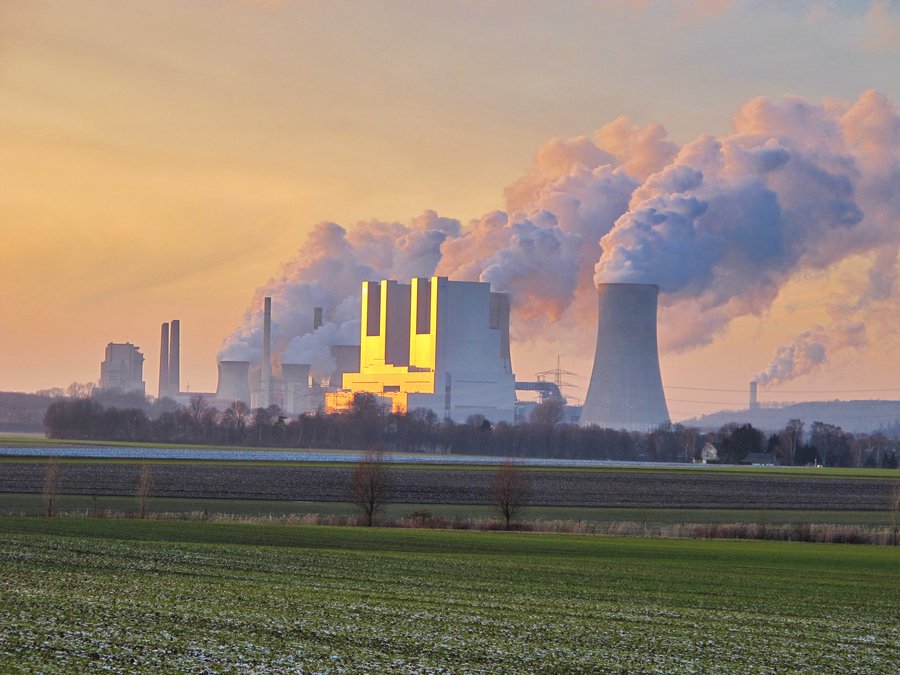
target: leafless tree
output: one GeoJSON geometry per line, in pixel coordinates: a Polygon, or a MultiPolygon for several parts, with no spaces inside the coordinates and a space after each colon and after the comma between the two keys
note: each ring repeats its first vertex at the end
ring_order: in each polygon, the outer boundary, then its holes
{"type": "Polygon", "coordinates": [[[142,464],[139,476],[136,493],[138,510],[138,517],[144,520],[146,507],[148,501],[152,490],[152,472],[149,464],[142,464]]]}
{"type": "Polygon", "coordinates": [[[781,461],[785,464],[790,465],[794,465],[796,461],[796,456],[797,450],[803,438],[804,430],[804,423],[799,419],[791,419],[783,430],[779,434],[778,446],[777,446],[781,461]]]}
{"type": "Polygon", "coordinates": [[[366,451],[365,456],[356,464],[353,475],[352,490],[352,501],[361,510],[367,525],[371,527],[378,512],[383,508],[389,487],[389,472],[383,449],[379,447],[366,451]]]}
{"type": "Polygon", "coordinates": [[[59,462],[54,458],[50,458],[47,463],[44,480],[43,491],[44,516],[51,517],[55,514],[55,502],[59,486],[59,462]]]}
{"type": "Polygon", "coordinates": [[[511,461],[504,461],[494,473],[491,485],[491,499],[495,508],[504,520],[506,529],[510,529],[511,523],[522,510],[529,500],[531,491],[530,483],[525,473],[511,461]]]}
{"type": "Polygon", "coordinates": [[[693,462],[695,454],[697,443],[699,436],[699,430],[694,427],[684,427],[679,425],[677,429],[677,435],[683,451],[684,461],[688,463],[693,462]]]}

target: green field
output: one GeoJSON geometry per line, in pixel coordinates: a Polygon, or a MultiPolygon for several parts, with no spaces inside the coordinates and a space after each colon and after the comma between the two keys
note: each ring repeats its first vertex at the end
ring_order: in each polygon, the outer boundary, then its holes
{"type": "Polygon", "coordinates": [[[670,672],[720,671],[895,672],[900,661],[900,550],[895,548],[762,542],[672,540],[446,531],[304,527],[170,521],[0,518],[0,672],[80,672],[95,670],[159,672],[284,671],[523,672],[649,671],[670,672]]]}
{"type": "MultiPolygon", "coordinates": [[[[523,508],[521,519],[575,521],[603,524],[627,522],[645,524],[649,527],[687,523],[697,524],[752,523],[773,525],[818,524],[851,525],[863,527],[888,527],[891,523],[891,513],[886,511],[767,509],[650,508],[532,506],[523,508]]],[[[254,518],[300,516],[311,514],[342,517],[358,515],[358,509],[348,502],[329,502],[223,499],[152,498],[147,501],[146,512],[152,514],[196,515],[202,513],[254,518]]],[[[135,513],[137,506],[135,497],[117,496],[57,495],[54,509],[63,513],[92,515],[100,508],[110,515],[126,515],[135,513]]],[[[442,518],[496,518],[496,510],[489,505],[423,504],[398,503],[385,505],[383,517],[394,521],[415,512],[426,512],[442,518]]],[[[0,493],[0,514],[39,515],[43,513],[43,497],[38,494],[16,493],[0,493]]]]}

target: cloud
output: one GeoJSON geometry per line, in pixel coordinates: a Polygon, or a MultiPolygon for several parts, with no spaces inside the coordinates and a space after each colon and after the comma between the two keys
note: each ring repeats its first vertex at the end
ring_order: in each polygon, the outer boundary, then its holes
{"type": "Polygon", "coordinates": [[[750,99],[733,114],[731,132],[719,135],[703,134],[679,147],[658,122],[639,125],[622,116],[600,127],[594,134],[547,141],[537,152],[532,167],[505,189],[506,209],[489,212],[465,225],[429,210],[407,223],[364,221],[346,229],[331,222],[316,226],[281,275],[258,290],[242,325],[225,341],[223,356],[258,345],[261,297],[273,296],[278,352],[293,344],[292,353],[336,332],[296,342],[311,332],[312,306],[324,307],[327,321],[339,326],[353,319],[352,312],[338,320],[337,307],[350,307],[364,279],[441,275],[460,280],[480,280],[512,295],[513,331],[521,337],[551,343],[562,335],[585,350],[594,333],[596,282],[654,283],[660,286],[661,345],[664,350],[688,350],[711,342],[739,317],[765,314],[789,280],[806,273],[833,269],[854,258],[868,260],[868,274],[845,283],[829,306],[831,325],[810,327],[778,352],[764,379],[772,383],[816,369],[836,350],[865,348],[865,325],[881,325],[884,310],[897,296],[897,252],[900,248],[900,118],[891,99],[871,90],[854,101],[817,103],[795,96],[750,99]]]}

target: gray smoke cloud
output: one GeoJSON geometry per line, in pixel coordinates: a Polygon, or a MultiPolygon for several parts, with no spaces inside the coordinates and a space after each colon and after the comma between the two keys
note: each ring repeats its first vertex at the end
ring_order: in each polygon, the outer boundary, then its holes
{"type": "Polygon", "coordinates": [[[467,223],[427,211],[409,223],[366,221],[346,229],[334,223],[318,224],[279,276],[258,289],[241,325],[225,341],[219,357],[259,359],[262,297],[272,295],[276,358],[319,358],[322,373],[330,366],[319,341],[349,340],[345,323],[358,319],[358,295],[361,281],[442,274],[455,279],[489,281],[494,290],[511,293],[514,333],[519,339],[550,344],[565,339],[567,348],[591,352],[596,318],[596,282],[651,282],[660,285],[661,349],[688,350],[712,341],[740,316],[765,314],[786,284],[799,275],[827,271],[852,258],[867,266],[867,274],[831,288],[830,325],[809,327],[778,351],[762,382],[776,383],[820,367],[836,349],[863,348],[868,341],[848,337],[856,324],[878,332],[886,311],[897,306],[897,252],[900,245],[900,123],[892,101],[873,90],[848,103],[814,103],[797,97],[751,99],[734,114],[732,131],[721,136],[703,135],[681,146],[671,141],[658,122],[640,126],[623,117],[602,126],[593,135],[547,141],[523,176],[505,188],[506,208],[467,223]],[[309,339],[313,306],[324,307],[326,323],[335,327],[309,339]]]}
{"type": "Polygon", "coordinates": [[[825,363],[829,355],[841,349],[849,347],[859,349],[867,345],[866,328],[861,322],[834,326],[827,330],[819,325],[798,335],[791,344],[779,347],[768,368],[756,376],[758,383],[764,387],[790,380],[816,371],[825,363]]]}

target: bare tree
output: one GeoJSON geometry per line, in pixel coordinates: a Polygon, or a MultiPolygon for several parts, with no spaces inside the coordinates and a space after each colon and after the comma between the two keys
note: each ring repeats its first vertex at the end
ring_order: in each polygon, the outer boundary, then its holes
{"type": "Polygon", "coordinates": [[[56,458],[49,458],[46,466],[43,489],[43,495],[44,515],[51,518],[54,514],[55,502],[59,486],[59,464],[56,458]]]}
{"type": "Polygon", "coordinates": [[[384,506],[389,486],[389,474],[383,448],[375,448],[366,451],[365,455],[355,466],[352,485],[352,501],[362,512],[368,526],[372,526],[376,515],[384,506]]]}
{"type": "Polygon", "coordinates": [[[492,478],[491,489],[491,499],[495,508],[504,520],[506,529],[510,529],[511,523],[529,501],[531,491],[530,483],[524,472],[511,461],[504,461],[495,472],[492,478]]]}
{"type": "Polygon", "coordinates": [[[145,514],[146,506],[150,496],[152,488],[152,474],[150,464],[142,464],[139,476],[136,493],[138,510],[138,517],[144,520],[145,514]]]}

